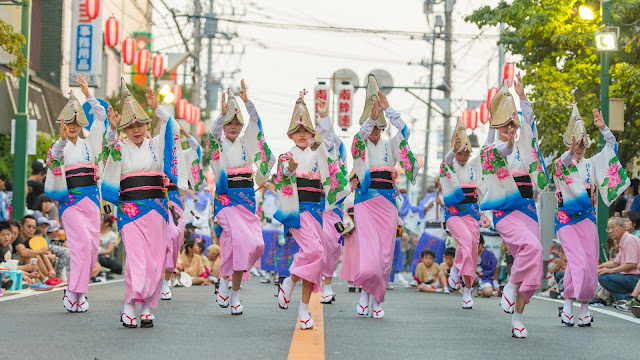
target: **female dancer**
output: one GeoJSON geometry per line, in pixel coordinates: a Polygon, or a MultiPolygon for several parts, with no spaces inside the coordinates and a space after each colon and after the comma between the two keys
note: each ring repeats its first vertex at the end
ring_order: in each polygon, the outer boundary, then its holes
{"type": "Polygon", "coordinates": [[[239,96],[243,100],[250,115],[250,120],[244,135],[240,135],[244,122],[240,108],[234,96],[229,92],[229,104],[225,100],[225,93],[222,94],[222,113],[216,120],[210,134],[208,148],[216,183],[216,193],[214,203],[214,214],[223,230],[220,239],[221,250],[220,283],[217,292],[217,302],[223,309],[231,305],[231,315],[243,314],[243,306],[239,298],[239,291],[244,272],[248,271],[262,255],[264,250],[260,219],[256,214],[256,206],[254,184],[253,164],[257,164],[256,180],[260,183],[264,182],[275,160],[272,156],[264,138],[261,121],[254,105],[248,98],[244,80],[242,80],[239,96]],[[232,290],[230,296],[228,289],[229,277],[232,277],[232,290]]]}
{"type": "Polygon", "coordinates": [[[578,327],[590,326],[593,318],[588,309],[588,302],[594,298],[597,287],[597,270],[599,254],[599,246],[595,215],[595,195],[593,189],[597,187],[608,207],[631,183],[617,157],[617,141],[604,121],[601,112],[593,108],[594,124],[605,138],[606,146],[591,158],[585,159],[584,154],[586,149],[590,144],[583,121],[574,102],[570,120],[564,135],[564,143],[569,149],[558,159],[553,162],[552,173],[557,188],[558,206],[555,219],[556,230],[567,258],[567,266],[564,278],[564,289],[565,304],[559,314],[564,325],[574,326],[573,299],[582,302],[578,319],[578,327]]]}
{"type": "Polygon", "coordinates": [[[408,178],[413,182],[419,170],[419,166],[407,143],[409,130],[397,112],[390,107],[385,95],[380,91],[375,77],[370,74],[368,78],[367,94],[364,111],[360,120],[361,128],[354,138],[352,148],[352,153],[357,176],[361,184],[356,190],[354,213],[359,245],[359,269],[354,280],[355,285],[362,287],[361,297],[355,309],[359,315],[369,315],[369,294],[373,295],[372,318],[381,318],[385,315],[381,305],[384,302],[392,264],[398,215],[395,198],[394,179],[396,163],[400,163],[408,178]],[[380,136],[382,131],[387,125],[385,115],[389,117],[391,122],[398,130],[397,134],[388,140],[382,140],[380,136]]]}
{"type": "Polygon", "coordinates": [[[162,281],[166,247],[166,231],[169,218],[169,211],[164,183],[165,173],[174,183],[178,184],[175,154],[179,145],[179,127],[166,110],[158,105],[156,92],[148,87],[146,97],[148,106],[153,109],[160,120],[160,133],[151,139],[147,138],[149,123],[151,119],[128,90],[123,79],[121,79],[121,113],[108,109],[111,126],[106,138],[110,153],[105,169],[102,185],[102,192],[104,200],[118,205],[117,220],[127,255],[125,271],[125,303],[121,318],[123,326],[131,328],[137,327],[136,304],[140,305],[140,319],[141,327],[152,327],[154,318],[150,308],[157,308],[162,281]],[[117,129],[123,130],[127,137],[123,140],[116,140],[117,129]]]}
{"type": "Polygon", "coordinates": [[[548,179],[537,144],[537,133],[533,119],[533,111],[526,97],[520,73],[514,83],[516,93],[520,98],[524,121],[517,140],[514,135],[520,126],[519,118],[514,100],[505,82],[491,101],[490,105],[491,117],[491,128],[487,145],[482,148],[481,155],[483,177],[487,190],[481,208],[483,210],[493,210],[493,223],[514,258],[510,279],[503,292],[501,302],[504,312],[513,313],[512,324],[512,337],[523,338],[527,336],[527,331],[522,322],[522,311],[540,285],[543,274],[543,258],[538,221],[533,196],[533,192],[546,187],[548,179]],[[496,129],[499,136],[494,140],[496,129]]]}
{"type": "Polygon", "coordinates": [[[462,304],[462,309],[471,309],[474,303],[471,293],[472,285],[476,277],[476,270],[478,254],[479,236],[479,221],[481,217],[478,204],[478,190],[477,183],[480,176],[479,157],[469,160],[472,149],[470,141],[465,129],[459,117],[452,139],[453,147],[446,156],[440,168],[440,182],[444,196],[445,212],[445,219],[447,227],[456,240],[457,248],[453,266],[448,279],[448,286],[454,290],[459,289],[460,277],[463,277],[465,286],[463,291],[462,304]]]}
{"type": "MultiPolygon", "coordinates": [[[[176,265],[181,248],[184,241],[184,214],[182,198],[178,185],[170,181],[166,188],[168,198],[170,207],[170,219],[167,230],[166,251],[164,270],[164,274],[160,296],[161,300],[171,300],[172,296],[172,291],[170,285],[172,277],[176,269],[176,265]]],[[[180,133],[187,138],[190,146],[188,150],[177,149],[179,153],[178,156],[183,156],[182,163],[189,169],[180,169],[188,171],[188,176],[185,174],[191,187],[198,191],[203,178],[201,163],[201,149],[199,144],[196,139],[187,132],[180,123],[180,133]]]]}
{"type": "Polygon", "coordinates": [[[68,277],[68,283],[63,300],[64,307],[70,312],[85,312],[90,308],[85,296],[88,291],[88,286],[98,254],[100,238],[100,194],[96,182],[99,173],[95,163],[101,159],[103,138],[105,130],[106,111],[95,98],[89,93],[88,84],[84,75],[78,75],[77,81],[87,100],[91,105],[95,115],[93,123],[90,128],[89,136],[85,139],[79,137],[83,127],[90,125],[81,106],[72,91],[68,102],[56,120],[60,125],[60,138],[49,150],[47,159],[48,173],[45,182],[46,195],[60,203],[60,215],[67,237],[70,259],[70,271],[68,277]]]}
{"type": "MultiPolygon", "coordinates": [[[[280,308],[287,310],[296,282],[303,280],[302,299],[298,307],[298,312],[301,329],[312,329],[313,321],[307,310],[311,294],[320,290],[323,265],[323,248],[322,211],[341,200],[351,191],[346,178],[346,171],[338,159],[332,159],[326,142],[321,143],[315,152],[311,149],[310,143],[316,132],[312,124],[304,99],[305,92],[303,89],[296,103],[288,132],[288,137],[294,141],[295,145],[289,152],[280,155],[277,167],[276,187],[280,201],[280,210],[273,216],[285,226],[285,234],[289,228],[300,249],[294,256],[290,269],[291,275],[280,284],[278,302],[280,308]],[[324,193],[327,202],[321,201],[324,193]]],[[[326,102],[320,101],[319,110],[322,118],[318,130],[324,139],[330,139],[332,130],[326,102]]]]}

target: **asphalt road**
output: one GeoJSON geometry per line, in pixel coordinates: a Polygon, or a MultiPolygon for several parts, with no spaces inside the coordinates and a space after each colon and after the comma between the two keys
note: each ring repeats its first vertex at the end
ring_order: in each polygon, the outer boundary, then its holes
{"type": "MultiPolygon", "coordinates": [[[[125,329],[119,323],[119,312],[123,305],[124,283],[120,281],[91,287],[89,297],[91,308],[86,314],[68,314],[62,305],[62,291],[10,299],[17,295],[5,295],[0,303],[0,359],[154,359],[177,358],[236,359],[286,359],[297,322],[297,305],[285,311],[277,308],[276,286],[259,283],[255,278],[245,284],[240,296],[244,305],[244,315],[231,317],[229,309],[222,309],[214,302],[213,287],[175,288],[173,301],[162,301],[155,313],[155,327],[150,329],[125,329]]],[[[384,319],[380,320],[356,316],[355,307],[359,293],[348,293],[346,283],[336,282],[334,288],[338,295],[335,304],[324,306],[324,327],[325,355],[327,359],[408,359],[412,358],[513,359],[528,358],[561,359],[627,359],[637,357],[640,346],[637,336],[640,324],[597,312],[592,328],[564,327],[557,316],[557,303],[535,299],[526,307],[524,319],[530,335],[526,340],[510,338],[510,316],[501,311],[498,298],[486,299],[475,298],[474,310],[461,310],[461,297],[453,295],[416,293],[398,286],[388,293],[384,319]]],[[[294,293],[292,304],[297,304],[300,298],[299,286],[294,293]]]]}

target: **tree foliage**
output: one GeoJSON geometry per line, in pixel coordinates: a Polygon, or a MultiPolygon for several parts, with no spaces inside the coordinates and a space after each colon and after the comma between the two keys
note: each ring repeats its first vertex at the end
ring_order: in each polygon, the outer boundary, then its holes
{"type": "MultiPolygon", "coordinates": [[[[591,21],[581,20],[576,9],[586,1],[581,0],[514,0],[511,4],[501,3],[495,7],[485,6],[474,11],[466,20],[480,27],[506,25],[499,41],[510,53],[523,57],[516,67],[525,71],[524,83],[533,86],[528,96],[532,103],[541,136],[541,148],[544,154],[561,153],[566,150],[562,138],[571,113],[570,105],[575,100],[586,123],[591,138],[598,141],[599,134],[592,121],[591,109],[600,107],[600,55],[595,46],[593,34],[602,28],[600,16],[596,10],[596,19],[591,21]]],[[[625,131],[616,134],[619,144],[619,157],[626,169],[640,149],[640,91],[640,67],[638,63],[640,56],[640,0],[611,0],[612,25],[620,28],[618,51],[610,53],[611,65],[610,71],[611,81],[609,92],[610,97],[624,98],[625,102],[625,131]]],[[[593,145],[588,151],[595,152],[597,147],[593,145]]]]}
{"type": "MultiPolygon", "coordinates": [[[[8,177],[9,179],[13,179],[13,162],[14,157],[11,151],[11,134],[0,134],[0,175],[8,177]]],[[[42,132],[38,132],[36,136],[36,155],[28,155],[27,166],[28,176],[30,173],[30,164],[37,159],[41,159],[46,160],[47,153],[50,147],[55,143],[56,139],[49,134],[42,132]]]]}
{"type": "MultiPolygon", "coordinates": [[[[15,59],[11,61],[7,64],[12,71],[13,76],[20,77],[29,63],[22,53],[23,44],[25,44],[26,40],[24,36],[18,32],[14,32],[13,26],[0,19],[0,48],[10,54],[15,56],[15,59]]],[[[0,72],[0,81],[4,80],[4,73],[0,72]]]]}

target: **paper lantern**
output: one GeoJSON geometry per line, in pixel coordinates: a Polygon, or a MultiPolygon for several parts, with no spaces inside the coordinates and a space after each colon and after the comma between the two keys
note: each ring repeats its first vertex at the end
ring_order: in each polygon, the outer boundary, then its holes
{"type": "Polygon", "coordinates": [[[489,120],[489,114],[488,107],[486,103],[482,103],[479,108],[478,110],[478,114],[479,120],[482,124],[486,124],[489,120]]]}
{"type": "Polygon", "coordinates": [[[195,123],[200,122],[201,113],[201,109],[200,107],[194,106],[195,110],[195,112],[194,121],[197,122],[195,123]]]}
{"type": "Polygon", "coordinates": [[[490,89],[489,88],[488,92],[486,104],[488,104],[488,106],[491,102],[491,100],[495,95],[498,91],[499,90],[495,87],[494,87],[490,89]]]}
{"type": "Polygon", "coordinates": [[[471,111],[472,110],[466,109],[462,112],[462,114],[461,119],[462,123],[465,128],[465,129],[469,128],[470,123],[471,111]]]}
{"type": "Polygon", "coordinates": [[[162,75],[164,71],[163,56],[160,54],[155,54],[152,60],[152,73],[155,78],[160,78],[162,75]]]}
{"type": "Polygon", "coordinates": [[[132,37],[128,37],[123,41],[122,46],[122,55],[124,63],[128,65],[132,65],[133,64],[135,60],[136,48],[136,42],[134,38],[132,37]]]}
{"type": "Polygon", "coordinates": [[[478,122],[478,110],[476,109],[472,110],[468,110],[470,111],[469,125],[468,128],[472,130],[474,130],[477,128],[478,122]]]}
{"type": "Polygon", "coordinates": [[[141,49],[138,53],[137,59],[138,71],[141,74],[147,74],[149,70],[150,60],[150,51],[145,48],[141,49]]]}
{"type": "Polygon", "coordinates": [[[188,103],[186,99],[179,99],[181,100],[175,102],[176,104],[176,114],[179,119],[187,119],[185,118],[186,112],[186,110],[188,103]]]}
{"type": "Polygon", "coordinates": [[[202,121],[197,121],[197,132],[198,136],[203,136],[205,131],[205,123],[202,121]]]}
{"type": "Polygon", "coordinates": [[[342,130],[346,131],[350,127],[352,118],[353,94],[355,90],[351,84],[347,83],[348,84],[341,84],[337,87],[336,91],[338,96],[338,125],[342,130]]]}
{"type": "Polygon", "coordinates": [[[189,103],[187,103],[185,111],[185,120],[189,123],[193,123],[192,120],[193,110],[193,105],[189,103]]]}
{"type": "Polygon", "coordinates": [[[96,19],[99,15],[100,9],[100,0],[85,0],[85,10],[88,17],[92,20],[96,19]]]}
{"type": "Polygon", "coordinates": [[[104,33],[106,45],[112,48],[118,44],[119,40],[119,22],[114,16],[110,16],[106,22],[105,27],[105,33],[104,33]]]}
{"type": "Polygon", "coordinates": [[[327,105],[329,108],[329,87],[325,82],[321,82],[314,87],[314,101],[315,117],[316,121],[320,119],[320,115],[318,109],[319,100],[323,100],[327,101],[327,105]]]}
{"type": "Polygon", "coordinates": [[[196,107],[198,106],[192,104],[190,108],[191,116],[191,121],[189,121],[193,124],[197,124],[198,118],[198,111],[199,107],[196,107]]]}
{"type": "Polygon", "coordinates": [[[514,84],[513,83],[515,68],[514,64],[510,63],[506,63],[504,66],[503,71],[503,79],[507,82],[507,86],[510,87],[514,84]]]}
{"type": "Polygon", "coordinates": [[[175,84],[171,86],[171,93],[173,93],[175,98],[175,100],[173,100],[177,103],[181,98],[181,86],[177,84],[175,84]]]}

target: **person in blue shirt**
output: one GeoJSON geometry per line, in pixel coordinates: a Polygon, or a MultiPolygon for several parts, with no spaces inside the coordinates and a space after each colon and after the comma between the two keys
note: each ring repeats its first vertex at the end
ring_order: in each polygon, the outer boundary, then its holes
{"type": "Polygon", "coordinates": [[[480,237],[478,251],[478,265],[475,273],[478,275],[478,293],[485,297],[491,297],[494,292],[498,290],[493,288],[493,280],[497,262],[496,258],[491,251],[485,251],[484,246],[484,239],[481,233],[480,237]]]}

